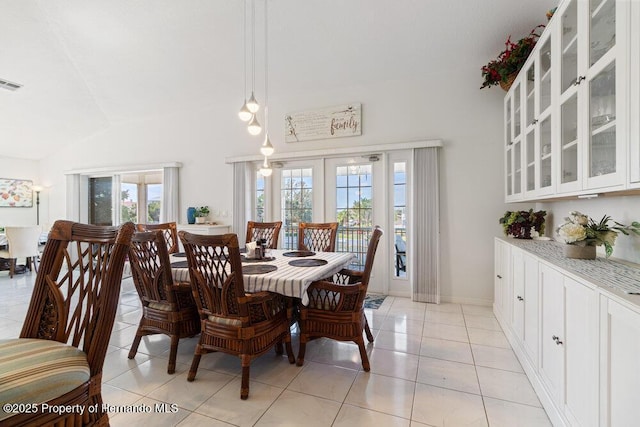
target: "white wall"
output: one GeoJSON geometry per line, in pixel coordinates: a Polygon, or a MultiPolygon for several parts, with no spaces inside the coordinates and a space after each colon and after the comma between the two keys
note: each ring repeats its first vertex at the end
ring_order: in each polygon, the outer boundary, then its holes
{"type": "MultiPolygon", "coordinates": [[[[44,185],[40,179],[38,168],[40,162],[28,160],[4,157],[0,156],[0,178],[7,178],[28,180],[32,180],[35,185],[44,185]]],[[[34,204],[32,208],[0,208],[0,226],[27,225],[36,225],[36,206],[35,199],[36,195],[34,193],[34,204]]],[[[42,225],[48,215],[47,209],[48,203],[48,198],[45,191],[41,192],[40,201],[40,216],[42,225]]]]}
{"type": "MultiPolygon", "coordinates": [[[[503,202],[502,139],[502,105],[504,93],[498,88],[479,91],[480,75],[478,66],[459,71],[447,70],[428,79],[369,82],[360,86],[300,94],[276,80],[270,94],[270,136],[277,152],[398,142],[437,138],[443,140],[441,183],[442,300],[489,304],[493,301],[493,237],[501,232],[497,220],[508,207],[503,202]],[[363,106],[363,136],[285,145],[283,116],[288,112],[325,107],[350,102],[361,102],[363,106]]],[[[51,184],[50,222],[65,215],[65,171],[93,167],[174,161],[183,162],[180,179],[180,204],[184,222],[186,207],[196,205],[209,205],[212,209],[227,210],[230,216],[221,222],[231,221],[232,199],[232,167],[224,163],[225,157],[256,154],[263,138],[251,138],[236,114],[242,99],[222,101],[206,110],[183,112],[170,116],[119,124],[41,162],[41,177],[51,184]]]]}

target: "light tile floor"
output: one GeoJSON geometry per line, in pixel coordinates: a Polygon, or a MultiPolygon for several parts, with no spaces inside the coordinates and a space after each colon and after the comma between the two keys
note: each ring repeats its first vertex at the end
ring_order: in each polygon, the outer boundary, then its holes
{"type": "MultiPolygon", "coordinates": [[[[372,369],[368,374],[362,370],[357,345],[324,340],[309,342],[304,367],[291,366],[284,357],[269,353],[252,363],[249,400],[243,401],[239,398],[240,364],[237,358],[218,353],[203,355],[195,382],[188,383],[186,379],[197,338],[180,341],[175,375],[166,374],[169,339],[163,336],[144,337],[134,361],[127,358],[140,315],[140,304],[131,280],[125,278],[116,321],[104,367],[103,394],[105,402],[119,409],[130,405],[142,405],[153,410],[156,404],[167,403],[167,411],[138,414],[114,413],[110,416],[111,425],[128,427],[138,425],[173,426],[362,426],[549,426],[550,422],[489,307],[454,304],[439,305],[416,303],[404,298],[388,297],[379,309],[366,312],[376,340],[368,346],[372,369]]],[[[11,278],[3,271],[0,275],[0,338],[18,337],[27,308],[35,275],[28,273],[11,278]]],[[[294,351],[297,352],[297,334],[293,333],[294,351]]]]}

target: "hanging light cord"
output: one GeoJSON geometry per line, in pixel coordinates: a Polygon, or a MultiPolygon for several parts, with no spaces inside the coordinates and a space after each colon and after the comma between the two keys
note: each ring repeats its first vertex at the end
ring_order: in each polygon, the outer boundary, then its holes
{"type": "Polygon", "coordinates": [[[255,92],[255,1],[251,0],[252,14],[251,20],[252,30],[252,92],[255,92]]]}
{"type": "Polygon", "coordinates": [[[268,0],[265,0],[264,12],[265,20],[264,26],[265,28],[265,46],[264,50],[265,64],[265,94],[264,98],[265,106],[265,133],[268,134],[268,80],[268,0]]]}
{"type": "Polygon", "coordinates": [[[243,94],[245,101],[246,105],[247,83],[247,61],[246,57],[247,53],[247,34],[246,36],[247,30],[246,21],[247,15],[246,0],[243,0],[243,57],[244,79],[244,90],[243,94]]]}

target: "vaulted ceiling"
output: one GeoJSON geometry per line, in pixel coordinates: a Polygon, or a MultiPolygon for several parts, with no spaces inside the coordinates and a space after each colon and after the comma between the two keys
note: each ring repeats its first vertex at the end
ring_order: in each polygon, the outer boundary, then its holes
{"type": "MultiPolygon", "coordinates": [[[[45,158],[61,146],[82,141],[113,126],[133,121],[198,110],[217,104],[236,110],[241,106],[243,94],[243,0],[0,0],[0,78],[25,85],[15,93],[0,88],[0,156],[33,159],[45,158]]],[[[478,88],[481,83],[480,67],[503,49],[506,35],[523,36],[536,25],[545,21],[544,12],[557,4],[557,0],[269,0],[268,19],[269,93],[285,90],[302,93],[311,89],[346,87],[377,81],[434,77],[450,69],[469,66],[478,72],[478,88]]],[[[264,0],[255,0],[257,15],[257,90],[263,89],[264,0]]]]}

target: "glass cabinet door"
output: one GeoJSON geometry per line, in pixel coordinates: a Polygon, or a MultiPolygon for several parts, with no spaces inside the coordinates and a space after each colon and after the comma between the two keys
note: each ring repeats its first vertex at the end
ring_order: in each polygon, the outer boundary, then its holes
{"type": "Polygon", "coordinates": [[[602,71],[595,76],[590,82],[590,136],[589,159],[589,177],[611,174],[616,172],[616,106],[615,63],[611,63],[602,71]]]}
{"type": "Polygon", "coordinates": [[[593,178],[617,173],[617,157],[616,114],[616,64],[614,55],[607,55],[616,43],[616,0],[590,0],[589,6],[589,70],[587,74],[589,78],[588,141],[589,145],[586,153],[588,157],[587,168],[587,178],[593,178]]]}
{"type": "Polygon", "coordinates": [[[564,184],[578,181],[578,119],[578,112],[577,93],[573,93],[575,94],[562,104],[561,109],[561,171],[560,182],[564,184]]]}
{"type": "Polygon", "coordinates": [[[561,16],[561,47],[562,49],[560,57],[561,61],[561,94],[576,83],[578,76],[578,37],[577,0],[572,0],[561,16]]]}
{"type": "Polygon", "coordinates": [[[539,97],[539,110],[540,114],[544,113],[551,105],[551,84],[552,76],[551,78],[552,62],[551,37],[547,37],[543,43],[539,55],[540,80],[539,97]]]}
{"type": "Polygon", "coordinates": [[[540,132],[539,155],[540,173],[539,171],[540,180],[539,185],[541,189],[552,189],[552,147],[551,128],[552,120],[551,115],[549,115],[540,122],[540,132]]]}

